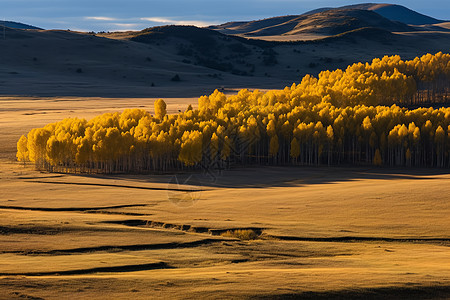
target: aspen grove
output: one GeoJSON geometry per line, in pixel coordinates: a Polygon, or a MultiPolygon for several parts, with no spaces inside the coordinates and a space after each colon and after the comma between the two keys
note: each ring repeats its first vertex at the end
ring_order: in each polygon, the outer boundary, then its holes
{"type": "Polygon", "coordinates": [[[398,56],[386,56],[368,63],[358,63],[348,66],[346,70],[324,71],[316,77],[306,75],[300,82],[282,90],[272,90],[267,92],[242,90],[235,95],[227,96],[217,90],[209,96],[203,96],[198,99],[198,108],[193,110],[190,105],[185,112],[167,115],[165,102],[159,98],[155,103],[155,115],[141,109],[128,109],[120,113],[106,113],[90,120],[70,118],[35,129],[20,138],[17,144],[17,160],[34,162],[38,168],[60,172],[79,172],[94,173],[168,171],[193,169],[209,166],[227,167],[231,164],[312,165],[366,164],[396,166],[450,167],[450,108],[433,108],[432,106],[443,106],[450,101],[450,54],[438,53],[434,55],[428,54],[405,62],[398,56]],[[427,108],[407,109],[412,106],[431,106],[427,108]]]}

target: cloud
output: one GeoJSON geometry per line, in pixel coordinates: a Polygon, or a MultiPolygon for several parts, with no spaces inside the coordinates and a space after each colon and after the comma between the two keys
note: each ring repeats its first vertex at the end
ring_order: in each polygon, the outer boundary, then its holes
{"type": "Polygon", "coordinates": [[[90,20],[103,21],[115,21],[118,19],[107,17],[98,16],[94,16],[92,17],[85,17],[86,20],[90,20]]]}
{"type": "Polygon", "coordinates": [[[113,25],[121,27],[131,27],[139,25],[140,24],[132,23],[114,23],[113,25]]]}
{"type": "Polygon", "coordinates": [[[169,19],[163,18],[153,17],[151,18],[141,18],[141,20],[142,20],[158,23],[168,23],[175,22],[169,19]]]}
{"type": "Polygon", "coordinates": [[[192,25],[200,27],[205,27],[211,25],[211,23],[201,21],[189,20],[174,20],[169,18],[155,17],[149,17],[145,18],[141,18],[140,20],[144,21],[148,21],[150,22],[163,24],[170,25],[192,25]]]}
{"type": "Polygon", "coordinates": [[[127,28],[135,28],[141,25],[142,24],[130,23],[113,23],[115,24],[111,24],[118,27],[127,28]]]}

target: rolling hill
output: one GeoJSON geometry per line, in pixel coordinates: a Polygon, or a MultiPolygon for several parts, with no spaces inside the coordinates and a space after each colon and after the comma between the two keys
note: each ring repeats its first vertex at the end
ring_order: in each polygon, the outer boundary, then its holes
{"type": "Polygon", "coordinates": [[[344,68],[350,63],[370,61],[375,57],[398,54],[406,60],[426,53],[447,52],[450,47],[450,23],[438,23],[440,30],[435,30],[434,26],[412,26],[388,19],[371,10],[344,9],[319,12],[311,15],[277,17],[253,22],[232,22],[210,28],[200,28],[192,26],[163,26],[150,28],[140,31],[90,34],[82,32],[59,30],[29,30],[6,27],[6,39],[0,39],[0,95],[78,96],[121,97],[177,97],[181,92],[185,97],[211,93],[216,87],[231,91],[238,88],[264,89],[279,88],[291,84],[306,74],[317,75],[321,70],[344,68]]]}
{"type": "Polygon", "coordinates": [[[417,30],[415,28],[400,22],[390,20],[372,11],[356,9],[334,9],[316,13],[297,16],[285,16],[249,22],[226,23],[221,25],[208,27],[225,34],[231,34],[246,37],[277,36],[289,36],[305,34],[314,34],[320,36],[330,36],[361,28],[370,27],[376,28],[392,32],[404,32],[417,30]]]}
{"type": "Polygon", "coordinates": [[[25,24],[17,22],[9,21],[0,21],[0,27],[7,26],[5,27],[16,29],[29,29],[42,30],[42,28],[37,27],[30,25],[25,24]]]}
{"type": "Polygon", "coordinates": [[[398,21],[406,24],[415,25],[420,25],[435,24],[445,22],[445,21],[436,19],[417,12],[410,9],[401,5],[389,4],[366,3],[364,4],[360,4],[345,6],[337,8],[322,8],[310,11],[304,14],[309,15],[321,12],[333,10],[338,9],[356,9],[373,11],[386,18],[393,21],[398,21]]]}
{"type": "Polygon", "coordinates": [[[241,36],[241,37],[283,41],[294,40],[305,40],[316,39],[335,35],[362,28],[370,27],[391,32],[432,31],[446,31],[449,29],[439,24],[446,24],[444,21],[429,17],[399,5],[383,4],[369,4],[352,5],[336,8],[322,8],[311,11],[301,15],[294,15],[274,17],[265,19],[246,22],[230,22],[219,25],[207,27],[210,29],[218,31],[224,34],[241,36]]]}

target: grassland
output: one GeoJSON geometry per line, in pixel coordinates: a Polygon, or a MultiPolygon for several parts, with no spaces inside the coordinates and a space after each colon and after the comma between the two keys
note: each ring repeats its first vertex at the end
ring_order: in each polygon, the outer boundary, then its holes
{"type": "MultiPolygon", "coordinates": [[[[14,161],[15,144],[20,135],[32,128],[70,116],[89,117],[105,112],[141,106],[152,111],[153,99],[23,98],[9,97],[1,99],[0,124],[0,270],[1,299],[120,298],[132,296],[136,298],[256,298],[273,297],[328,298],[444,298],[450,295],[450,204],[447,190],[450,177],[446,169],[406,169],[298,167],[279,167],[234,169],[206,174],[177,174],[178,185],[173,174],[94,176],[42,173],[14,161]],[[230,232],[253,233],[254,239],[241,239],[244,235],[226,233],[230,232]]],[[[169,113],[185,107],[195,100],[187,99],[167,99],[169,113]]]]}

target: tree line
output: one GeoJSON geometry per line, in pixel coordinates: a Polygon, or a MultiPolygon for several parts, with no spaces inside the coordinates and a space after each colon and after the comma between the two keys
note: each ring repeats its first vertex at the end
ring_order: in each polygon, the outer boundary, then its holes
{"type": "Polygon", "coordinates": [[[165,102],[159,98],[155,103],[154,116],[142,109],[128,109],[120,113],[109,113],[98,116],[90,120],[70,118],[35,129],[20,138],[17,145],[17,157],[19,161],[32,161],[39,168],[61,172],[137,172],[182,170],[205,167],[226,167],[231,164],[318,165],[363,164],[398,166],[450,167],[450,108],[426,108],[410,109],[396,105],[447,101],[448,87],[450,76],[450,55],[439,53],[435,55],[428,54],[410,61],[403,61],[397,56],[374,59],[371,64],[360,63],[349,66],[346,70],[324,71],[317,78],[307,75],[300,82],[284,89],[265,92],[242,89],[235,95],[227,96],[217,90],[209,96],[203,96],[198,99],[198,110],[189,106],[186,111],[168,116],[165,102]]]}

